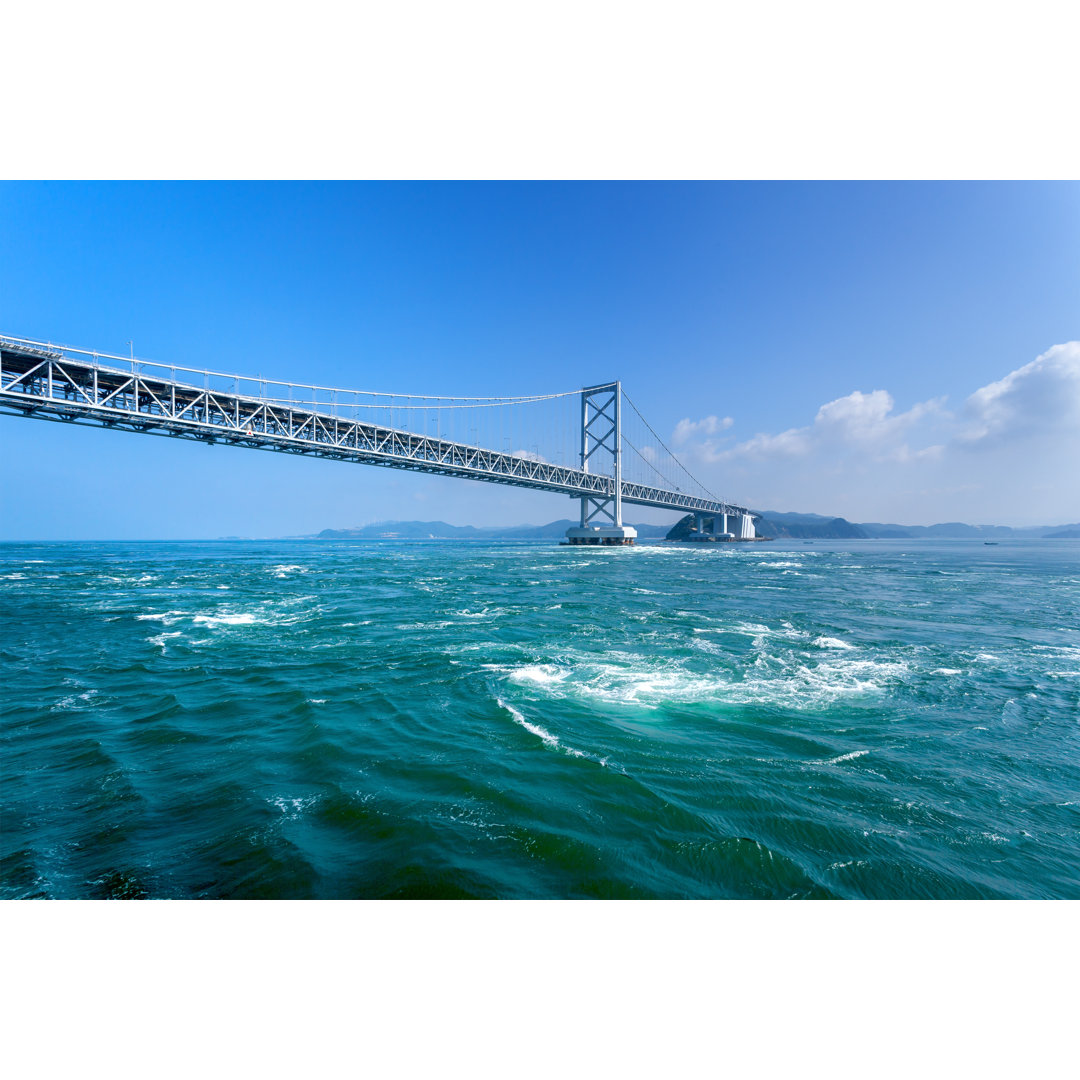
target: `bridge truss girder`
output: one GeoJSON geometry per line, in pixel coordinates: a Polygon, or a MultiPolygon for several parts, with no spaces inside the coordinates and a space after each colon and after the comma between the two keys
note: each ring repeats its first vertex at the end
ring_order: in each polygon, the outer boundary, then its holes
{"type": "MultiPolygon", "coordinates": [[[[710,513],[741,510],[717,502],[646,485],[618,482],[616,477],[571,468],[318,411],[231,393],[140,372],[137,360],[129,371],[6,339],[0,341],[0,412],[17,415],[223,444],[446,475],[560,493],[596,506],[612,507],[621,524],[621,502],[669,509],[710,513]]],[[[616,473],[621,481],[620,457],[616,455],[616,473]]]]}

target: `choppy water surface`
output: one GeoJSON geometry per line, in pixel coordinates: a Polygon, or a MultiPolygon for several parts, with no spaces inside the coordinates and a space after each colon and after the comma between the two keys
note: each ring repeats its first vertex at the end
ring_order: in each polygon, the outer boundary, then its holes
{"type": "Polygon", "coordinates": [[[27,897],[1080,897],[1080,543],[877,542],[572,549],[547,543],[333,542],[3,545],[0,549],[2,724],[2,896],[27,897]]]}

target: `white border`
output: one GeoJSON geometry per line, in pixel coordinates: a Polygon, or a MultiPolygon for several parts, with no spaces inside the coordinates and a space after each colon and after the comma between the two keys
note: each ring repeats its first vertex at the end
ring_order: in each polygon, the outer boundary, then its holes
{"type": "Polygon", "coordinates": [[[568,0],[511,3],[482,0],[334,3],[312,0],[301,7],[221,0],[149,5],[106,1],[95,4],[22,4],[3,15],[2,177],[12,178],[422,178],[1071,179],[1080,176],[1080,140],[1075,139],[1076,41],[1069,5],[1041,0],[999,5],[952,0],[869,3],[847,0],[744,2],[568,0]]]}
{"type": "Polygon", "coordinates": [[[107,902],[5,903],[4,1054],[14,1076],[217,1077],[373,1076],[568,1077],[805,1076],[1063,1076],[1073,1055],[1074,974],[1080,964],[1075,904],[1056,902],[901,902],[792,904],[761,902],[107,902]]]}

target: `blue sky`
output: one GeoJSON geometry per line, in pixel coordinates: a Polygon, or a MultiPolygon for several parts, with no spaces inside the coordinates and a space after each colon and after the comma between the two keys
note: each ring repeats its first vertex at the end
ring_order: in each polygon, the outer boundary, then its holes
{"type": "MultiPolygon", "coordinates": [[[[1021,524],[1080,520],[1076,432],[1080,424],[1080,348],[1067,345],[1080,337],[1080,185],[1061,183],[724,183],[0,184],[0,332],[114,351],[175,363],[328,384],[418,393],[499,395],[566,390],[616,377],[710,487],[759,508],[841,514],[855,520],[965,520],[1021,524]]],[[[129,538],[287,535],[393,518],[496,524],[574,516],[569,499],[447,479],[2,417],[2,471],[0,538],[129,538]]],[[[631,520],[666,520],[672,516],[631,512],[631,520]]]]}

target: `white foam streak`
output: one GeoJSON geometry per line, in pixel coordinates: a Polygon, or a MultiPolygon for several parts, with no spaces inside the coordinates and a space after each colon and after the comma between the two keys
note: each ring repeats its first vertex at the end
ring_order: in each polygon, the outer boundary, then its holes
{"type": "MultiPolygon", "coordinates": [[[[756,655],[741,671],[727,665],[707,671],[695,670],[702,661],[661,661],[654,656],[614,651],[599,655],[576,652],[560,657],[560,665],[533,662],[516,666],[484,665],[503,673],[507,681],[553,698],[575,698],[652,710],[670,704],[776,705],[798,709],[809,709],[861,696],[881,694],[890,682],[908,673],[906,661],[855,656],[852,649],[832,647],[820,660],[794,648],[773,653],[765,649],[765,636],[755,639],[756,655]]],[[[700,637],[693,642],[695,654],[725,655],[700,637]]]]}
{"type": "Polygon", "coordinates": [[[288,578],[290,575],[298,573],[302,574],[310,572],[308,568],[298,565],[278,565],[267,569],[267,572],[272,573],[275,578],[282,579],[288,578]]]}
{"type": "Polygon", "coordinates": [[[569,756],[597,761],[601,766],[606,766],[607,759],[595,759],[590,754],[562,744],[557,736],[538,725],[529,722],[521,712],[500,698],[496,698],[497,704],[511,715],[513,719],[517,724],[537,737],[547,746],[553,750],[560,750],[569,756]]]}
{"type": "Polygon", "coordinates": [[[235,614],[225,614],[212,616],[208,615],[196,615],[193,620],[196,624],[204,625],[209,628],[216,628],[222,626],[238,626],[255,625],[259,621],[253,613],[237,613],[235,614]]]}
{"type": "Polygon", "coordinates": [[[849,650],[855,649],[857,647],[840,639],[822,636],[813,640],[811,644],[819,648],[849,650]]]}
{"type": "Polygon", "coordinates": [[[564,681],[570,674],[569,670],[558,668],[552,665],[525,665],[514,670],[509,677],[511,682],[519,684],[547,685],[564,681]]]}
{"type": "Polygon", "coordinates": [[[290,820],[297,820],[303,813],[317,802],[320,797],[316,796],[293,798],[285,796],[276,796],[269,801],[290,820]]]}
{"type": "Polygon", "coordinates": [[[853,751],[830,759],[812,762],[812,764],[827,765],[835,765],[846,761],[853,760],[871,753],[869,749],[853,751]]]}
{"type": "Polygon", "coordinates": [[[501,699],[497,699],[497,703],[510,714],[516,723],[532,734],[538,737],[547,745],[554,749],[559,746],[559,738],[538,725],[530,723],[521,712],[501,699]]]}
{"type": "Polygon", "coordinates": [[[137,621],[158,620],[163,622],[167,625],[171,625],[177,621],[182,617],[186,617],[187,613],[183,611],[173,610],[157,613],[148,613],[134,616],[137,621]]]}

